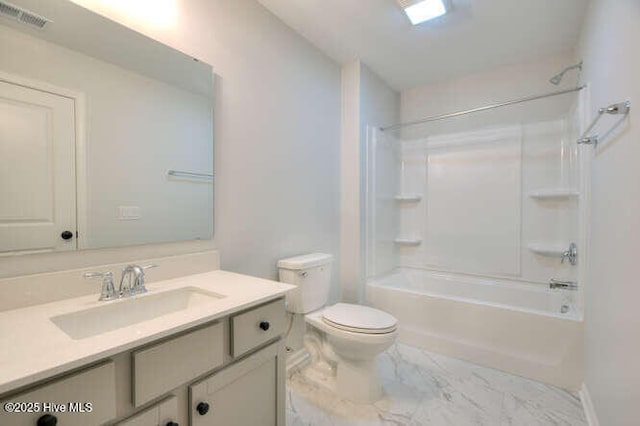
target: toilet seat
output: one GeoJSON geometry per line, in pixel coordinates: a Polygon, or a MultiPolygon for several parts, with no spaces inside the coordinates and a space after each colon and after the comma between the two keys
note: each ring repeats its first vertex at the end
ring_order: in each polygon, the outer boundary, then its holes
{"type": "Polygon", "coordinates": [[[365,334],[384,334],[394,332],[397,327],[397,319],[388,313],[370,307],[344,303],[339,303],[325,309],[322,314],[322,319],[325,324],[335,328],[351,332],[365,334]]]}

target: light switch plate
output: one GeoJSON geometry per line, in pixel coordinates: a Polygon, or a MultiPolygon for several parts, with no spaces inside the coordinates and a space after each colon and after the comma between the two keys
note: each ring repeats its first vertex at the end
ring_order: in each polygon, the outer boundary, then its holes
{"type": "Polygon", "coordinates": [[[120,206],[119,211],[118,220],[139,220],[141,217],[140,206],[120,206]]]}

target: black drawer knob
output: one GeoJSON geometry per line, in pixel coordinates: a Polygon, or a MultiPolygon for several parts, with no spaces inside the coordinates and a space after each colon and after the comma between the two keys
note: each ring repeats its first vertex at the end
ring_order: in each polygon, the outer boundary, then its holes
{"type": "Polygon", "coordinates": [[[179,426],[179,424],[175,422],[171,421],[167,423],[166,426],[179,426]]]}
{"type": "Polygon", "coordinates": [[[261,321],[259,325],[259,326],[262,330],[267,331],[270,327],[270,323],[267,321],[261,321]]]}
{"type": "Polygon", "coordinates": [[[37,426],[56,426],[57,424],[57,418],[54,416],[50,414],[46,414],[37,419],[37,426]]]}
{"type": "Polygon", "coordinates": [[[208,413],[210,408],[210,407],[209,403],[205,402],[200,402],[196,407],[197,412],[201,415],[204,415],[208,413]]]}
{"type": "Polygon", "coordinates": [[[69,239],[73,238],[73,233],[70,231],[66,230],[61,233],[61,238],[65,240],[69,240],[69,239]]]}

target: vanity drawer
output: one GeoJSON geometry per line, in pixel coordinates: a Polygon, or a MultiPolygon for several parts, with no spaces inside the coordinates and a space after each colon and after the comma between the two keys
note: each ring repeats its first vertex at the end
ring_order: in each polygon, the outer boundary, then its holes
{"type": "Polygon", "coordinates": [[[71,426],[81,426],[102,424],[116,417],[115,378],[115,365],[112,361],[90,368],[44,385],[32,391],[19,394],[5,398],[0,404],[4,408],[6,403],[27,403],[22,405],[25,409],[29,408],[28,403],[32,403],[31,408],[32,413],[8,413],[6,409],[0,409],[0,425],[23,426],[35,426],[40,418],[48,413],[57,418],[58,425],[71,426]]]}
{"type": "Polygon", "coordinates": [[[222,322],[213,324],[137,351],[132,352],[133,390],[133,400],[134,406],[139,406],[223,364],[224,349],[223,326],[222,322]]]}
{"type": "Polygon", "coordinates": [[[231,333],[232,337],[231,350],[231,354],[235,357],[243,354],[251,349],[276,337],[284,332],[286,321],[286,314],[285,310],[284,299],[279,299],[275,301],[240,314],[236,315],[231,318],[231,333]]]}

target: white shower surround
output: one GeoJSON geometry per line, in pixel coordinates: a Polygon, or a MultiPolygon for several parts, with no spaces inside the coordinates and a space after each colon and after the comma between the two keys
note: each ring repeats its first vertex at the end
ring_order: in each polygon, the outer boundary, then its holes
{"type": "Polygon", "coordinates": [[[387,311],[399,319],[399,342],[438,352],[572,390],[578,390],[582,382],[582,365],[583,325],[580,314],[572,305],[566,314],[560,312],[561,306],[569,301],[565,291],[553,291],[537,285],[508,280],[407,268],[399,268],[392,273],[367,283],[367,301],[371,306],[387,311]]]}
{"type": "Polygon", "coordinates": [[[518,115],[527,121],[516,120],[509,124],[510,111],[494,117],[500,124],[487,122],[484,117],[472,117],[465,122],[437,124],[425,138],[424,131],[402,133],[408,139],[393,139],[395,135],[371,132],[367,159],[367,303],[399,318],[399,341],[576,391],[582,383],[582,347],[583,343],[582,292],[552,291],[547,287],[549,278],[575,280],[586,286],[585,269],[587,250],[585,204],[588,194],[586,157],[574,149],[577,129],[583,127],[584,99],[581,93],[577,98],[551,101],[546,105],[524,106],[518,115]],[[563,245],[571,241],[578,242],[580,259],[577,267],[561,264],[558,258],[543,256],[528,249],[532,243],[563,245]],[[463,241],[479,231],[486,234],[499,233],[505,220],[520,227],[500,237],[504,243],[499,252],[485,253],[495,244],[491,240],[463,241]],[[529,196],[531,192],[561,188],[575,189],[576,197],[538,200],[529,196]],[[499,202],[505,218],[493,220],[490,208],[478,201],[483,198],[488,203],[494,189],[501,191],[499,202]],[[496,169],[473,163],[475,168],[468,170],[460,166],[461,159],[471,165],[475,154],[481,162],[488,162],[492,156],[509,161],[496,163],[496,169]],[[458,238],[457,245],[443,240],[439,243],[431,236],[433,224],[458,238]],[[459,228],[459,222],[474,212],[492,219],[476,230],[471,225],[477,218],[459,228]],[[419,246],[393,246],[393,235],[421,239],[419,246]],[[435,170],[429,156],[432,152],[437,161],[452,159],[454,168],[435,170]],[[393,193],[419,195],[412,203],[398,203],[393,193]],[[438,223],[430,211],[439,205],[454,206],[457,214],[436,211],[438,223]],[[561,314],[562,305],[568,305],[569,311],[561,314]],[[480,182],[475,193],[474,178],[480,182]]]}

